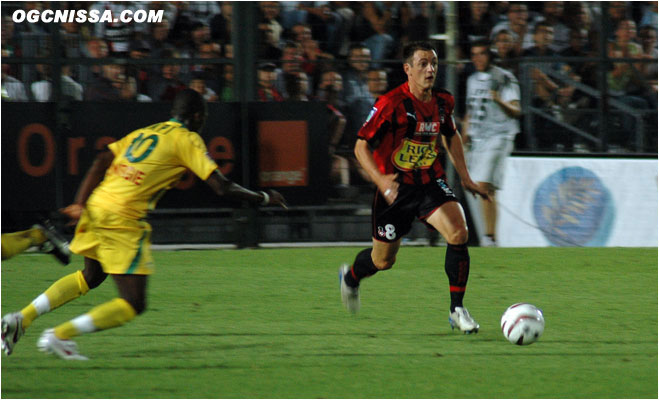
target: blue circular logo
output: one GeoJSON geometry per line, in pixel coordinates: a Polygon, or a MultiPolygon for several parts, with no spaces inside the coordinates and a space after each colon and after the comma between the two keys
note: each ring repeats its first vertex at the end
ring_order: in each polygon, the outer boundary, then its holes
{"type": "Polygon", "coordinates": [[[548,241],[555,246],[605,246],[610,235],[615,213],[611,194],[598,177],[591,171],[581,167],[568,167],[560,170],[547,177],[540,185],[536,191],[533,206],[534,216],[539,227],[548,241]]]}

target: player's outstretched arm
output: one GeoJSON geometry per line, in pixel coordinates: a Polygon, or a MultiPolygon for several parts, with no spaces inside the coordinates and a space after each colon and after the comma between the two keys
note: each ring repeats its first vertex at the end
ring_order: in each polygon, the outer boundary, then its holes
{"type": "Polygon", "coordinates": [[[279,192],[272,190],[268,190],[268,192],[255,192],[243,187],[228,179],[217,169],[205,181],[218,196],[225,197],[235,200],[247,201],[253,204],[260,205],[278,205],[286,209],[288,209],[284,198],[279,192]]]}
{"type": "Polygon", "coordinates": [[[58,211],[71,219],[71,224],[75,224],[80,217],[85,206],[87,200],[93,191],[102,180],[107,170],[114,160],[114,154],[110,151],[106,150],[97,155],[92,165],[85,175],[72,204],[58,211]]]}

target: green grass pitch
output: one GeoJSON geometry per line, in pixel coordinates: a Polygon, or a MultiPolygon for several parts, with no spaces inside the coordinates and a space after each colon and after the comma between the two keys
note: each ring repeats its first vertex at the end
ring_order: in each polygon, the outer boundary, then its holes
{"type": "MultiPolygon", "coordinates": [[[[657,249],[580,248],[499,249],[471,248],[471,271],[465,304],[482,326],[477,336],[452,332],[448,323],[448,285],[443,266],[444,248],[403,247],[395,267],[362,283],[362,310],[354,317],[341,308],[336,271],[341,261],[352,261],[359,248],[271,249],[155,252],[157,270],[150,280],[148,312],[123,327],[76,338],[81,353],[92,358],[86,362],[67,362],[38,352],[35,343],[41,332],[116,296],[111,279],[87,295],[36,320],[9,358],[2,354],[1,396],[5,398],[657,398],[657,249]],[[509,305],[521,301],[534,303],[545,311],[545,334],[531,346],[513,346],[500,334],[499,319],[509,305]]],[[[57,278],[82,266],[82,259],[76,256],[70,266],[62,267],[50,256],[25,254],[2,263],[2,314],[22,308],[57,278]]]]}

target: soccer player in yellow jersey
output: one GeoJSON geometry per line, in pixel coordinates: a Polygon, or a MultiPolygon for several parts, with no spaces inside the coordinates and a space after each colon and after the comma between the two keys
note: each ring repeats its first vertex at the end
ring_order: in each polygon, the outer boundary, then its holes
{"type": "Polygon", "coordinates": [[[72,338],[78,335],[121,326],[145,311],[147,278],[154,270],[150,247],[151,226],[143,219],[162,194],[175,185],[187,168],[208,183],[217,195],[264,205],[286,205],[283,196],[275,191],[253,192],[227,179],[208,155],[202,139],[196,132],[200,131],[206,118],[206,106],[202,96],[189,88],[178,94],[173,103],[172,119],[137,130],[108,146],[109,150],[99,154],[84,178],[73,203],[60,211],[78,222],[69,250],[84,257],[85,269],[61,278],[19,312],[7,314],[2,319],[2,347],[7,355],[11,354],[17,341],[36,318],[96,288],[110,275],[117,285],[119,297],[94,308],[82,315],[46,331],[40,337],[37,344],[40,350],[70,360],[84,360],[72,338]]]}

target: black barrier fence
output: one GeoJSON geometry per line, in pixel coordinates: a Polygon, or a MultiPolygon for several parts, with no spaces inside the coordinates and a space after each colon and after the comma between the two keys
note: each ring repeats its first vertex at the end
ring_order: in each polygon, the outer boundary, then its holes
{"type": "MultiPolygon", "coordinates": [[[[65,114],[57,112],[55,103],[3,103],[2,127],[2,229],[6,231],[25,226],[25,220],[35,214],[45,214],[71,203],[82,179],[97,153],[107,145],[132,131],[159,121],[169,119],[170,103],[106,103],[74,102],[65,114]]],[[[209,154],[218,164],[221,171],[232,180],[254,189],[274,188],[283,192],[291,205],[319,205],[325,203],[329,187],[329,155],[327,151],[326,110],[325,104],[288,102],[276,104],[248,104],[248,139],[241,134],[238,103],[212,103],[208,105],[209,117],[201,134],[207,145],[209,154]],[[249,148],[244,152],[245,142],[249,148]]],[[[158,208],[185,209],[223,207],[241,207],[217,198],[208,187],[188,172],[178,185],[160,200],[158,208]]]]}

